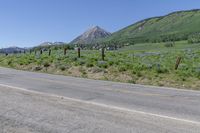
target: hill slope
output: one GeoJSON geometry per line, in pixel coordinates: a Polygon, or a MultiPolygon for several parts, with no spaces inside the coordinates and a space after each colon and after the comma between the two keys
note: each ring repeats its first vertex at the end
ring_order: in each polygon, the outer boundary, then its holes
{"type": "Polygon", "coordinates": [[[130,42],[156,42],[174,40],[183,40],[187,39],[188,35],[198,32],[200,32],[200,25],[199,27],[200,21],[200,10],[196,9],[197,10],[181,11],[172,13],[165,16],[151,18],[143,20],[127,27],[119,31],[114,33],[109,37],[108,38],[103,40],[104,41],[116,41],[125,43],[130,42]]]}
{"type": "Polygon", "coordinates": [[[111,35],[112,34],[108,32],[98,26],[94,26],[96,27],[92,28],[85,32],[81,35],[72,41],[71,44],[90,44],[94,42],[99,39],[101,39],[107,37],[111,35]]]}

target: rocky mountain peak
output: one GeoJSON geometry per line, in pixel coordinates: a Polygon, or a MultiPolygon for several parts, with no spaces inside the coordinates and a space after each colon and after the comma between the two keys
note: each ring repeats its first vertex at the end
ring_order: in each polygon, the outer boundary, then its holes
{"type": "Polygon", "coordinates": [[[112,34],[103,29],[98,26],[94,26],[96,27],[93,27],[88,30],[78,37],[71,42],[71,43],[76,44],[90,44],[95,42],[96,40],[107,37],[111,35],[112,34]]]}

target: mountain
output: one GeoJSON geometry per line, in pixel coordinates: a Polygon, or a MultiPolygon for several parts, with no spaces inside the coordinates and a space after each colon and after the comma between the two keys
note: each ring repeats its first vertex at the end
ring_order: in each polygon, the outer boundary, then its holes
{"type": "Polygon", "coordinates": [[[54,42],[53,45],[66,45],[68,43],[62,42],[54,42]]]}
{"type": "Polygon", "coordinates": [[[40,44],[38,45],[40,46],[48,46],[54,44],[51,42],[44,42],[40,44]]]}
{"type": "Polygon", "coordinates": [[[67,43],[61,42],[44,42],[39,45],[39,46],[43,47],[44,46],[57,45],[63,45],[67,43]]]}
{"type": "Polygon", "coordinates": [[[26,48],[12,47],[7,47],[9,48],[4,48],[0,49],[0,53],[17,53],[22,52],[28,50],[26,48]]]}
{"type": "Polygon", "coordinates": [[[92,28],[85,32],[81,35],[77,37],[77,38],[72,41],[71,40],[71,44],[90,44],[95,42],[99,39],[105,38],[111,35],[112,34],[103,29],[98,26],[96,26],[92,28]]]}
{"type": "Polygon", "coordinates": [[[196,10],[180,11],[171,13],[165,16],[149,18],[138,22],[120,30],[114,33],[109,37],[101,41],[114,42],[128,43],[131,42],[154,42],[180,40],[186,40],[190,34],[200,33],[200,25],[199,27],[200,21],[200,10],[198,9],[194,9],[196,10]]]}

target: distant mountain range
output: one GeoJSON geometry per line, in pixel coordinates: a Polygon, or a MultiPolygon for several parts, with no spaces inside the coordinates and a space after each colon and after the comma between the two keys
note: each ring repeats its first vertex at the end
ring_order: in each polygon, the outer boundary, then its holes
{"type": "Polygon", "coordinates": [[[39,45],[40,46],[44,46],[57,45],[63,45],[68,43],[62,42],[44,42],[39,45]]]}
{"type": "Polygon", "coordinates": [[[9,53],[7,54],[12,53],[16,53],[23,52],[27,50],[26,48],[12,47],[7,47],[9,48],[4,48],[0,49],[0,53],[9,53]]]}
{"type": "Polygon", "coordinates": [[[97,40],[105,38],[110,36],[111,34],[111,33],[106,31],[106,30],[103,29],[98,26],[96,26],[88,30],[81,35],[76,38],[72,41],[71,40],[70,44],[88,44],[95,43],[97,40]]]}
{"type": "MultiPolygon", "coordinates": [[[[9,54],[14,53],[18,53],[26,51],[32,48],[22,48],[14,46],[12,47],[4,48],[0,49],[0,53],[8,53],[9,54]]],[[[60,42],[44,42],[42,43],[37,46],[34,47],[42,47],[54,45],[64,45],[68,43],[60,42]]]]}

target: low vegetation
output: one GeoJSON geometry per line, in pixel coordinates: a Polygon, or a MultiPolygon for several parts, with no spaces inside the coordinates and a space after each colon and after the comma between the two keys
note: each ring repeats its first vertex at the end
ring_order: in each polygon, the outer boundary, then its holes
{"type": "Polygon", "coordinates": [[[51,54],[49,57],[49,51],[45,50],[41,55],[40,51],[29,53],[14,54],[10,54],[6,57],[4,54],[0,55],[0,65],[5,67],[9,67],[18,69],[32,71],[43,72],[81,77],[95,79],[115,81],[141,84],[150,85],[173,87],[180,88],[200,89],[200,44],[196,43],[190,44],[186,41],[180,41],[167,44],[165,43],[148,43],[138,44],[127,46],[117,50],[109,51],[107,50],[105,53],[105,60],[102,60],[101,54],[101,50],[81,50],[81,56],[79,59],[77,54],[77,50],[68,50],[66,55],[64,55],[64,50],[59,48],[55,48],[51,50],[51,54]],[[175,68],[176,61],[178,57],[181,57],[181,62],[176,71],[175,68]]]}

